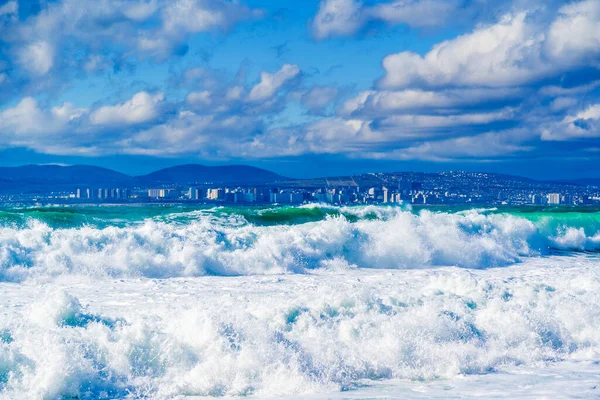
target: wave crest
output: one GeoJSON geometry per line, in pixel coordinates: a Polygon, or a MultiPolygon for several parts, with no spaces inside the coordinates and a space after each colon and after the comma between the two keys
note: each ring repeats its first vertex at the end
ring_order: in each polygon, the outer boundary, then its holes
{"type": "Polygon", "coordinates": [[[417,214],[399,209],[385,208],[381,211],[373,210],[352,211],[356,213],[381,213],[378,217],[354,220],[344,215],[345,210],[336,215],[327,215],[321,220],[295,225],[282,224],[258,226],[251,223],[243,216],[199,213],[180,222],[177,218],[147,219],[140,223],[124,226],[65,228],[53,228],[37,219],[31,219],[22,227],[0,227],[0,280],[21,281],[31,277],[49,277],[67,274],[119,277],[143,277],[162,278],[183,276],[300,273],[342,262],[351,268],[374,268],[407,269],[442,266],[456,266],[468,268],[484,268],[504,266],[519,262],[524,257],[543,255],[555,250],[600,251],[599,223],[595,217],[587,221],[545,218],[532,219],[520,216],[473,211],[457,213],[440,213],[424,210],[417,214]]]}

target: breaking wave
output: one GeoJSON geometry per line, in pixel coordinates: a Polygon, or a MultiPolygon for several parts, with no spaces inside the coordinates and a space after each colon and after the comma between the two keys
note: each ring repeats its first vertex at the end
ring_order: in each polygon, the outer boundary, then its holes
{"type": "Polygon", "coordinates": [[[600,251],[600,217],[598,213],[515,214],[498,212],[494,210],[474,210],[451,213],[423,210],[418,213],[400,208],[371,206],[358,208],[311,206],[267,209],[229,209],[183,210],[177,213],[167,209],[149,218],[129,218],[120,223],[115,223],[119,213],[100,219],[92,214],[81,215],[70,211],[65,214],[78,221],[74,226],[64,226],[61,211],[34,211],[43,214],[44,218],[25,216],[5,218],[0,227],[0,281],[21,281],[31,278],[45,278],[69,274],[99,277],[140,277],[161,278],[212,275],[218,276],[304,273],[311,270],[331,268],[332,263],[347,268],[413,269],[442,266],[454,266],[480,269],[505,266],[520,262],[527,257],[548,255],[558,251],[600,251]]]}
{"type": "MultiPolygon", "coordinates": [[[[167,399],[191,396],[255,395],[260,397],[309,394],[350,390],[384,379],[450,379],[459,375],[488,374],[513,366],[541,367],[548,363],[569,360],[597,360],[600,350],[600,308],[600,276],[589,264],[584,268],[562,268],[567,264],[555,257],[553,267],[506,279],[489,275],[496,271],[432,270],[412,274],[404,271],[374,273],[364,277],[357,271],[345,274],[294,275],[281,278],[218,278],[203,280],[97,282],[65,289],[40,291],[39,285],[19,285],[21,290],[4,293],[4,304],[14,308],[0,320],[0,397],[39,399],[95,399],[100,398],[167,399]]],[[[517,386],[527,388],[533,378],[525,374],[517,386]]]]}

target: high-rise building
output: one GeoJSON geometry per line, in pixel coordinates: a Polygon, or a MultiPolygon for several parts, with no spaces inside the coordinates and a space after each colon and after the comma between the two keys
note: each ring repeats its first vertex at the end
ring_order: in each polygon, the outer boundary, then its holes
{"type": "Polygon", "coordinates": [[[190,187],[187,195],[189,200],[199,200],[200,198],[200,191],[195,187],[190,187]]]}
{"type": "Polygon", "coordinates": [[[148,197],[153,198],[160,198],[161,196],[161,189],[148,189],[148,197]]]}
{"type": "Polygon", "coordinates": [[[547,194],[547,203],[552,205],[556,205],[561,204],[561,195],[558,193],[551,193],[547,194]]]}
{"type": "Polygon", "coordinates": [[[223,189],[208,189],[207,192],[207,199],[212,200],[221,200],[225,199],[225,190],[223,189]]]}
{"type": "Polygon", "coordinates": [[[532,197],[532,204],[541,205],[546,203],[547,202],[547,198],[543,196],[538,194],[534,194],[532,197]]]}

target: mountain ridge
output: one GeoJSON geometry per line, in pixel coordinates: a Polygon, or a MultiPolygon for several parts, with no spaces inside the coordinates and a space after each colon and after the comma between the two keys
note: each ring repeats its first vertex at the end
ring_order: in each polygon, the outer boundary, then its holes
{"type": "MultiPolygon", "coordinates": [[[[200,164],[185,164],[160,169],[144,175],[132,176],[107,168],[89,165],[27,164],[15,167],[0,167],[0,192],[39,193],[43,192],[72,190],[78,187],[145,187],[170,185],[237,184],[243,185],[279,184],[285,186],[316,186],[327,185],[329,180],[339,181],[340,178],[328,177],[309,179],[298,179],[285,177],[268,170],[247,165],[208,166],[200,164]]],[[[572,179],[552,182],[559,185],[593,185],[600,186],[600,179],[572,179]]],[[[497,173],[485,173],[485,174],[508,180],[546,183],[550,182],[520,176],[497,173]]],[[[443,175],[443,172],[438,173],[393,172],[388,174],[394,174],[414,176],[443,175]]],[[[378,174],[354,174],[349,178],[364,179],[370,177],[376,178],[378,174]]],[[[360,184],[374,183],[369,181],[360,184]]]]}
{"type": "Polygon", "coordinates": [[[219,184],[267,184],[290,179],[264,169],[245,165],[209,166],[198,164],[187,164],[160,169],[149,174],[137,176],[132,176],[107,168],[88,165],[74,165],[66,166],[54,164],[30,164],[16,167],[0,167],[0,191],[10,192],[33,193],[72,190],[78,187],[133,187],[143,185],[158,185],[173,184],[177,185],[210,183],[219,184]]]}
{"type": "Polygon", "coordinates": [[[161,169],[148,174],[135,177],[136,181],[142,183],[177,183],[181,184],[186,183],[268,183],[291,179],[264,169],[246,165],[207,166],[200,164],[185,164],[161,169]]]}

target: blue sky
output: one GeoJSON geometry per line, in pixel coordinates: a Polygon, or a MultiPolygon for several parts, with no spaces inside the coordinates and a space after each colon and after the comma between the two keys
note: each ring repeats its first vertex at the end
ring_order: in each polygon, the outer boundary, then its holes
{"type": "Polygon", "coordinates": [[[264,167],[288,176],[305,177],[376,171],[416,171],[465,170],[503,172],[545,179],[600,176],[600,0],[567,1],[409,0],[314,0],[292,1],[254,0],[0,0],[0,166],[33,163],[95,164],[134,174],[181,163],[248,164],[264,167]]]}

